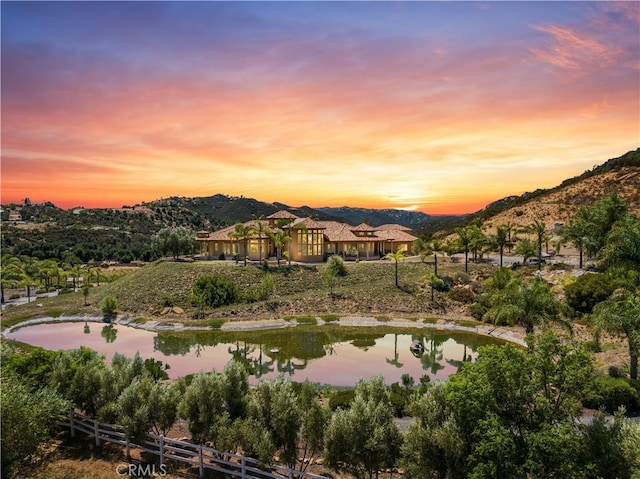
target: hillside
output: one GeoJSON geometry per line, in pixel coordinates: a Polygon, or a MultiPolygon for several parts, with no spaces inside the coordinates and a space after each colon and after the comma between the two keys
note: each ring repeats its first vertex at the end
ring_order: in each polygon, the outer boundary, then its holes
{"type": "Polygon", "coordinates": [[[581,205],[592,204],[610,194],[615,193],[627,200],[631,212],[640,217],[640,147],[617,158],[612,159],[578,176],[566,180],[556,187],[549,189],[541,189],[518,196],[510,196],[489,204],[482,210],[447,224],[440,228],[428,222],[414,228],[419,233],[451,232],[454,227],[465,225],[477,218],[481,218],[488,230],[509,222],[517,228],[531,224],[536,220],[545,222],[550,228],[554,223],[565,223],[576,214],[581,205]]]}
{"type": "Polygon", "coordinates": [[[421,225],[428,224],[439,224],[453,219],[458,220],[461,216],[452,215],[448,216],[433,216],[422,212],[393,209],[381,209],[357,208],[346,206],[340,207],[321,207],[317,209],[327,214],[342,218],[347,222],[356,225],[361,223],[366,219],[373,227],[385,224],[399,224],[411,228],[421,225]]]}

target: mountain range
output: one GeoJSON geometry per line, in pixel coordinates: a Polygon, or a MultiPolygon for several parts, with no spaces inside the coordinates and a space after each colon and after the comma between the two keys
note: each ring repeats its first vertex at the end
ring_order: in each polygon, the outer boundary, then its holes
{"type": "Polygon", "coordinates": [[[269,203],[246,197],[217,194],[207,197],[172,197],[120,208],[85,209],[80,207],[68,210],[60,209],[50,202],[42,204],[11,204],[2,206],[2,252],[42,256],[52,255],[59,256],[61,250],[79,250],[85,258],[102,247],[102,255],[108,257],[120,251],[129,251],[134,258],[143,254],[151,235],[166,226],[186,226],[196,230],[213,230],[257,217],[265,217],[279,210],[285,209],[299,216],[325,220],[336,220],[356,225],[366,220],[373,226],[388,223],[400,224],[410,228],[416,235],[450,231],[456,226],[461,226],[480,217],[488,227],[509,222],[516,226],[524,226],[538,219],[549,225],[568,221],[582,204],[590,204],[613,192],[626,199],[632,212],[640,217],[640,147],[593,168],[550,189],[542,189],[497,200],[476,213],[463,216],[433,216],[421,212],[387,209],[372,209],[346,206],[313,208],[308,206],[295,207],[281,203],[269,203]]]}

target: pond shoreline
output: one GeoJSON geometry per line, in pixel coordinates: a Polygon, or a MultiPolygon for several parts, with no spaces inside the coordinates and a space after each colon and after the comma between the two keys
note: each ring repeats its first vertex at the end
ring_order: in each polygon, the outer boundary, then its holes
{"type": "MultiPolygon", "coordinates": [[[[142,323],[129,316],[124,315],[112,320],[99,313],[86,314],[61,315],[57,317],[47,316],[40,316],[22,321],[7,328],[0,333],[3,338],[8,339],[8,334],[21,328],[40,324],[66,322],[85,322],[120,325],[148,331],[207,331],[212,330],[233,331],[287,328],[301,325],[295,321],[277,320],[254,320],[236,321],[224,324],[219,328],[212,328],[208,326],[187,326],[178,322],[163,322],[151,320],[142,323]]],[[[396,319],[381,321],[373,317],[365,316],[346,316],[334,321],[317,320],[317,325],[360,326],[378,326],[423,328],[447,331],[465,332],[498,339],[521,346],[527,346],[524,338],[513,330],[489,325],[469,326],[460,325],[450,321],[443,323],[419,323],[415,321],[396,319]]]]}

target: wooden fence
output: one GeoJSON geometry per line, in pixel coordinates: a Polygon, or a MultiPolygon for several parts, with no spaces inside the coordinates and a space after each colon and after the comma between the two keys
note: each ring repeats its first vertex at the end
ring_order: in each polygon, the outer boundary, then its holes
{"type": "Polygon", "coordinates": [[[97,422],[97,419],[85,417],[72,411],[65,421],[60,421],[60,425],[69,428],[72,438],[79,431],[94,438],[96,446],[100,446],[102,442],[109,442],[124,446],[128,458],[131,447],[159,457],[160,466],[164,464],[166,460],[172,460],[198,466],[200,479],[204,477],[204,471],[208,469],[237,478],[250,479],[326,479],[326,477],[300,471],[277,465],[269,467],[269,471],[260,466],[259,461],[246,456],[224,452],[198,444],[173,439],[153,434],[147,433],[143,444],[136,444],[128,442],[121,426],[97,422]]]}

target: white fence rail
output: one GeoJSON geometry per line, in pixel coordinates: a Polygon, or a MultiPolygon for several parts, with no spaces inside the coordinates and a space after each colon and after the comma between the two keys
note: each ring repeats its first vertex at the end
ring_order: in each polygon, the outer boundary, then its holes
{"type": "Polygon", "coordinates": [[[157,456],[161,465],[167,460],[179,461],[192,465],[198,466],[200,479],[204,477],[204,471],[208,469],[237,478],[246,479],[327,479],[325,477],[277,465],[271,466],[268,471],[261,467],[259,461],[246,456],[224,452],[198,444],[173,439],[148,433],[143,444],[136,444],[128,442],[121,426],[97,422],[97,419],[85,417],[72,411],[65,421],[61,421],[59,425],[70,428],[71,437],[75,437],[77,432],[81,432],[94,438],[96,446],[100,446],[102,442],[109,442],[124,446],[128,457],[132,447],[157,456]]]}

